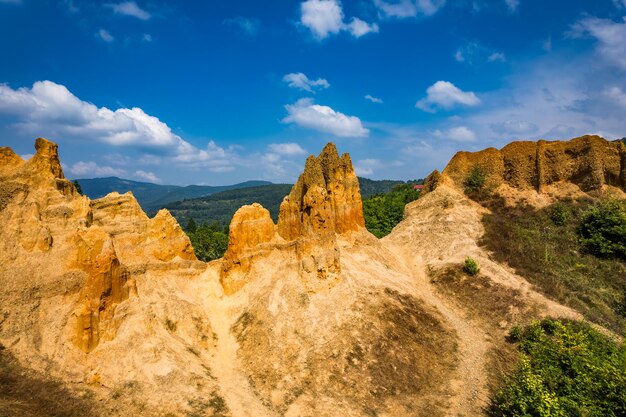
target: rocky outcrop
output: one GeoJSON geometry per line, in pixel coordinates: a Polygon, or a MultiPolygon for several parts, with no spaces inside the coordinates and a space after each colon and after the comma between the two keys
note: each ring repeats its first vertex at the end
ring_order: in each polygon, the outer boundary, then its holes
{"type": "Polygon", "coordinates": [[[240,288],[246,281],[246,277],[249,272],[249,260],[259,250],[258,246],[271,240],[287,242],[286,249],[295,251],[301,278],[309,290],[314,291],[333,286],[339,278],[339,274],[341,270],[336,236],[363,228],[364,222],[361,198],[358,181],[348,154],[343,154],[340,158],[334,143],[328,143],[318,157],[311,156],[307,158],[304,170],[288,196],[284,199],[280,207],[276,232],[278,236],[274,236],[274,226],[267,211],[258,205],[246,206],[239,210],[230,224],[229,245],[224,258],[222,272],[222,282],[226,291],[230,294],[240,288]]]}
{"type": "Polygon", "coordinates": [[[472,169],[477,166],[485,172],[487,184],[495,188],[503,184],[518,189],[532,189],[542,193],[548,185],[560,182],[576,184],[583,191],[588,192],[601,190],[606,185],[620,188],[626,191],[626,146],[620,141],[611,142],[597,136],[585,136],[566,141],[547,141],[541,140],[537,142],[524,141],[511,143],[500,150],[490,148],[477,152],[458,152],[452,159],[442,174],[452,179],[457,186],[462,187],[465,180],[472,169]]]}
{"type": "MultiPolygon", "coordinates": [[[[98,346],[100,341],[113,339],[120,324],[120,318],[116,316],[116,307],[135,294],[135,275],[145,274],[152,268],[171,270],[174,275],[179,267],[174,262],[196,260],[190,241],[172,216],[166,210],[159,212],[153,219],[148,218],[130,193],[122,195],[114,193],[93,202],[77,193],[71,181],[65,178],[60,164],[57,145],[40,137],[35,144],[36,154],[25,162],[9,148],[0,148],[0,239],[0,283],[14,290],[5,294],[19,294],[29,288],[65,287],[63,283],[55,283],[65,276],[81,277],[73,299],[74,308],[67,322],[66,332],[63,336],[84,352],[90,352],[98,346]]],[[[16,325],[21,321],[14,311],[16,325]]]]}
{"type": "Polygon", "coordinates": [[[222,266],[220,280],[226,294],[232,294],[239,290],[246,283],[254,259],[265,254],[269,248],[267,244],[274,239],[276,227],[271,219],[269,211],[256,202],[255,204],[242,206],[234,215],[230,224],[228,246],[227,250],[222,261],[222,266]]]}

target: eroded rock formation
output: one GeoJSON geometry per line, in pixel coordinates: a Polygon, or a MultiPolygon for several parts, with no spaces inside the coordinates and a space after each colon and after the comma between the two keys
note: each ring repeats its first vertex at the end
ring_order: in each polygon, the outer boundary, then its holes
{"type": "MultiPolygon", "coordinates": [[[[35,144],[36,154],[25,162],[9,148],[0,148],[0,221],[2,225],[0,257],[3,267],[0,273],[0,281],[18,295],[28,287],[67,288],[66,277],[77,277],[73,311],[68,319],[66,338],[86,353],[96,348],[101,340],[113,340],[120,323],[115,314],[116,306],[129,298],[136,290],[130,270],[145,271],[150,265],[175,260],[195,260],[192,246],[186,235],[167,211],[162,211],[151,219],[146,216],[130,193],[122,195],[115,193],[94,201],[78,194],[71,182],[64,177],[58,154],[58,145],[40,137],[35,144]],[[14,270],[22,271],[23,277],[15,276],[14,270]]],[[[15,327],[25,325],[16,317],[15,327]]]]}
{"type": "MultiPolygon", "coordinates": [[[[597,136],[585,136],[566,141],[530,141],[512,142],[500,150],[490,148],[477,152],[457,152],[442,173],[451,179],[460,188],[474,166],[479,167],[485,172],[489,186],[494,187],[504,184],[517,189],[532,189],[542,193],[548,185],[560,182],[576,184],[584,192],[597,191],[608,185],[626,190],[626,146],[620,141],[611,142],[597,136]]],[[[437,176],[433,176],[424,187],[429,190],[437,176]]]]}
{"type": "Polygon", "coordinates": [[[243,286],[250,269],[249,261],[261,244],[274,240],[277,245],[283,244],[289,250],[294,250],[301,278],[309,290],[314,291],[333,286],[339,278],[339,274],[341,270],[339,248],[335,236],[364,228],[364,221],[361,198],[358,181],[348,154],[343,154],[340,158],[334,143],[328,143],[317,158],[312,155],[307,158],[304,170],[288,196],[281,203],[276,230],[276,235],[268,212],[259,205],[242,207],[234,217],[230,225],[229,246],[224,258],[222,277],[222,282],[227,293],[232,293],[243,286]],[[262,224],[261,231],[255,229],[262,224]]]}

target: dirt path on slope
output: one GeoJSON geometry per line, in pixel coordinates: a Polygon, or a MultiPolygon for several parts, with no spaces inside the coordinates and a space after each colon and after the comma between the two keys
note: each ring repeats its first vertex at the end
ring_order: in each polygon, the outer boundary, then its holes
{"type": "Polygon", "coordinates": [[[486,373],[487,357],[491,344],[487,341],[488,337],[484,330],[473,323],[466,317],[466,313],[437,293],[428,276],[423,259],[406,245],[398,246],[387,240],[384,245],[398,258],[398,264],[404,267],[406,273],[414,278],[417,293],[426,302],[438,309],[445,319],[456,331],[458,338],[458,365],[449,387],[453,394],[449,399],[449,411],[447,415],[456,417],[481,415],[488,402],[488,378],[486,373]]]}
{"type": "Polygon", "coordinates": [[[233,417],[278,417],[278,415],[266,407],[256,394],[244,372],[240,368],[237,356],[239,345],[231,331],[231,312],[234,307],[231,299],[225,298],[212,300],[207,304],[212,327],[218,339],[215,354],[211,361],[211,369],[214,375],[218,379],[221,389],[221,393],[224,397],[233,417]]]}

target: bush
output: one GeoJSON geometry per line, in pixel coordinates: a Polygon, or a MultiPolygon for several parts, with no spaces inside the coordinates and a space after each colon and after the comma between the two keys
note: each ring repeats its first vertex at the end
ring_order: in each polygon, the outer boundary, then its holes
{"type": "Polygon", "coordinates": [[[584,215],[577,231],[580,237],[580,242],[587,251],[599,257],[614,257],[626,260],[626,209],[621,201],[613,200],[606,200],[591,207],[584,215]]]}
{"type": "Polygon", "coordinates": [[[586,324],[578,322],[564,322],[547,319],[526,327],[513,338],[518,340],[521,360],[517,370],[510,378],[508,382],[492,399],[488,411],[489,416],[626,416],[626,348],[586,324]]]}
{"type": "Polygon", "coordinates": [[[473,166],[470,172],[466,178],[464,182],[465,192],[468,194],[481,194],[484,189],[486,180],[486,173],[481,167],[477,166],[473,166]]]}
{"type": "Polygon", "coordinates": [[[467,257],[465,260],[464,267],[464,271],[468,274],[472,276],[474,276],[478,273],[480,269],[477,262],[473,259],[471,257],[467,257]]]}
{"type": "Polygon", "coordinates": [[[549,216],[553,223],[558,226],[565,226],[568,222],[570,218],[570,213],[568,207],[564,204],[560,203],[556,203],[550,208],[549,216]]]}

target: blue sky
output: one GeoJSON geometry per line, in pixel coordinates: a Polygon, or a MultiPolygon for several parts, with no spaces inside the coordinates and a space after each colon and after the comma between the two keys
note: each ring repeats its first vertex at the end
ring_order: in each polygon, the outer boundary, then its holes
{"type": "Polygon", "coordinates": [[[327,141],[334,141],[342,152],[350,152],[358,174],[371,178],[411,179],[425,176],[435,168],[442,169],[455,151],[499,147],[515,139],[566,139],[593,132],[612,140],[626,135],[626,0],[429,0],[185,1],[92,1],[0,0],[0,144],[27,156],[33,152],[34,139],[41,135],[59,143],[66,175],[72,178],[112,176],[172,184],[228,184],[250,179],[264,179],[276,182],[295,181],[308,154],[317,154],[327,141]]]}

